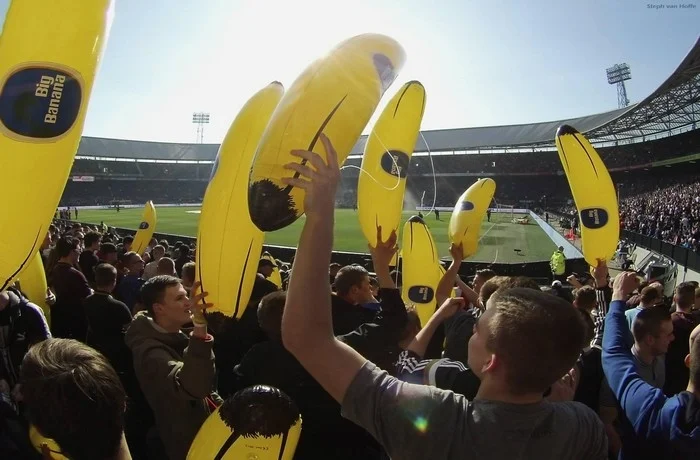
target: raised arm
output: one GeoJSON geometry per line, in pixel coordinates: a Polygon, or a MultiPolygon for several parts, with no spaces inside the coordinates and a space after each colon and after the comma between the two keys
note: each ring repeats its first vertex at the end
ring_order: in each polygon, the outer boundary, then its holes
{"type": "MultiPolygon", "coordinates": [[[[628,272],[619,275],[615,280],[613,290],[613,299],[606,318],[603,342],[602,363],[605,376],[623,411],[637,433],[647,433],[650,428],[663,430],[659,423],[659,416],[666,398],[661,390],[650,385],[643,380],[637,372],[635,362],[627,343],[628,326],[625,317],[625,298],[637,287],[637,274],[628,272]]],[[[661,435],[669,436],[668,432],[661,435]]]]}
{"type": "Polygon", "coordinates": [[[447,298],[440,307],[436,310],[423,328],[421,329],[406,349],[418,355],[422,359],[425,355],[429,343],[436,329],[448,318],[452,316],[460,309],[464,308],[465,303],[463,298],[447,298]]]}
{"type": "Polygon", "coordinates": [[[304,204],[306,219],[299,241],[288,289],[282,324],[282,338],[285,346],[337,402],[342,402],[348,387],[366,361],[360,354],[335,339],[333,332],[331,309],[331,293],[327,274],[332,252],[335,197],[340,174],[337,155],[329,139],[322,133],[320,137],[325,149],[328,164],[316,153],[305,151],[293,151],[292,154],[304,160],[303,164],[291,163],[284,166],[297,173],[298,177],[282,179],[285,184],[304,189],[306,193],[304,204]]]}
{"type": "Polygon", "coordinates": [[[450,253],[453,259],[453,261],[450,266],[441,279],[436,290],[436,302],[441,305],[445,300],[449,298],[456,281],[463,258],[463,252],[462,245],[455,245],[454,243],[450,245],[450,253]]]}

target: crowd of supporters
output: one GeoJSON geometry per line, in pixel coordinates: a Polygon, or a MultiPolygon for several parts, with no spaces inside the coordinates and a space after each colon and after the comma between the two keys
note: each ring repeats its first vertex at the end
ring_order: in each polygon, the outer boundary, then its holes
{"type": "MultiPolygon", "coordinates": [[[[695,459],[700,458],[700,295],[697,283],[679,283],[672,298],[664,298],[660,283],[640,283],[636,273],[623,273],[612,279],[604,262],[592,268],[590,278],[568,277],[573,292],[556,280],[551,288],[541,288],[532,278],[502,276],[484,269],[467,281],[458,276],[463,257],[461,246],[451,246],[452,261],[431,297],[432,316],[422,325],[416,305],[401,295],[402,275],[391,263],[397,250],[396,235],[378,229],[377,244],[370,248],[373,273],[360,266],[331,264],[335,199],[341,176],[329,139],[320,136],[329,155],[328,164],[312,152],[302,154],[315,169],[295,165],[301,177],[287,181],[306,190],[304,224],[294,261],[280,262],[280,284],[271,281],[275,266],[261,258],[247,309],[239,320],[216,314],[195,279],[195,247],[152,240],[143,255],[132,251],[133,237],[105,228],[55,221],[40,248],[49,286],[46,299],[27,299],[20,284],[0,293],[0,458],[41,458],[29,441],[30,425],[43,450],[43,458],[98,459],[183,459],[206,418],[225,401],[255,384],[281,389],[300,410],[304,426],[294,459],[376,459],[695,459]]],[[[245,422],[263,427],[268,421],[254,418],[245,422]]]]}
{"type": "Polygon", "coordinates": [[[693,180],[688,183],[680,183],[658,186],[650,191],[622,200],[621,205],[621,216],[624,228],[696,251],[700,250],[700,181],[693,180]]]}

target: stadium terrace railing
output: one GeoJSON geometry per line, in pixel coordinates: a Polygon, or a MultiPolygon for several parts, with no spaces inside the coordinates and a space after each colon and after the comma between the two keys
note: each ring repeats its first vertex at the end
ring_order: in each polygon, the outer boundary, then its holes
{"type": "Polygon", "coordinates": [[[700,272],[700,254],[691,249],[669,243],[653,237],[626,230],[621,230],[621,236],[628,241],[646,249],[663,255],[673,260],[679,265],[691,270],[700,272]]]}

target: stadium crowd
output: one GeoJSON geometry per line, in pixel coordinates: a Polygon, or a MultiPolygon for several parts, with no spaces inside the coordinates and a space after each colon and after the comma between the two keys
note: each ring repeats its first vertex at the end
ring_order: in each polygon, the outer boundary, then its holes
{"type": "MultiPolygon", "coordinates": [[[[377,246],[370,248],[374,272],[355,265],[341,267],[331,263],[335,199],[341,176],[329,139],[321,137],[329,156],[328,164],[311,151],[301,154],[317,171],[298,164],[291,167],[302,176],[287,183],[306,189],[304,226],[292,265],[281,263],[281,285],[271,282],[275,266],[261,258],[249,305],[240,321],[214,314],[195,278],[194,246],[153,241],[142,255],[132,251],[133,237],[105,228],[55,221],[43,242],[41,252],[50,289],[45,299],[27,299],[20,284],[0,293],[0,426],[0,458],[138,459],[184,459],[201,425],[217,406],[251,385],[275,386],[291,398],[302,414],[303,428],[294,459],[374,459],[700,459],[700,291],[695,283],[679,283],[672,299],[665,299],[658,284],[640,285],[636,273],[623,273],[612,279],[604,262],[593,268],[589,279],[567,278],[575,290],[541,288],[532,278],[499,276],[491,270],[478,271],[468,284],[458,274],[463,257],[461,246],[451,246],[452,262],[433,294],[438,308],[424,325],[412,305],[406,305],[401,295],[402,274],[389,266],[397,250],[396,235],[378,231],[377,246]],[[30,445],[28,427],[57,445],[46,442],[38,455],[30,445]]],[[[683,197],[675,206],[683,208],[689,200],[683,197]]]]}
{"type": "Polygon", "coordinates": [[[627,229],[696,251],[700,250],[700,181],[695,180],[690,183],[678,183],[674,185],[658,187],[650,191],[622,200],[621,205],[621,216],[623,227],[627,229]]]}

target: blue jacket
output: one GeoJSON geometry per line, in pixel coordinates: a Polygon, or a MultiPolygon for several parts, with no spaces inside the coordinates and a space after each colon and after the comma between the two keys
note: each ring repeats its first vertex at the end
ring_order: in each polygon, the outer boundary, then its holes
{"type": "Polygon", "coordinates": [[[602,359],[604,373],[618,401],[624,416],[622,437],[623,446],[619,456],[619,460],[638,459],[700,459],[700,403],[690,392],[682,392],[670,398],[666,397],[661,390],[650,385],[643,381],[636,372],[634,360],[627,344],[628,325],[625,316],[625,301],[612,301],[605,323],[602,359]]]}

